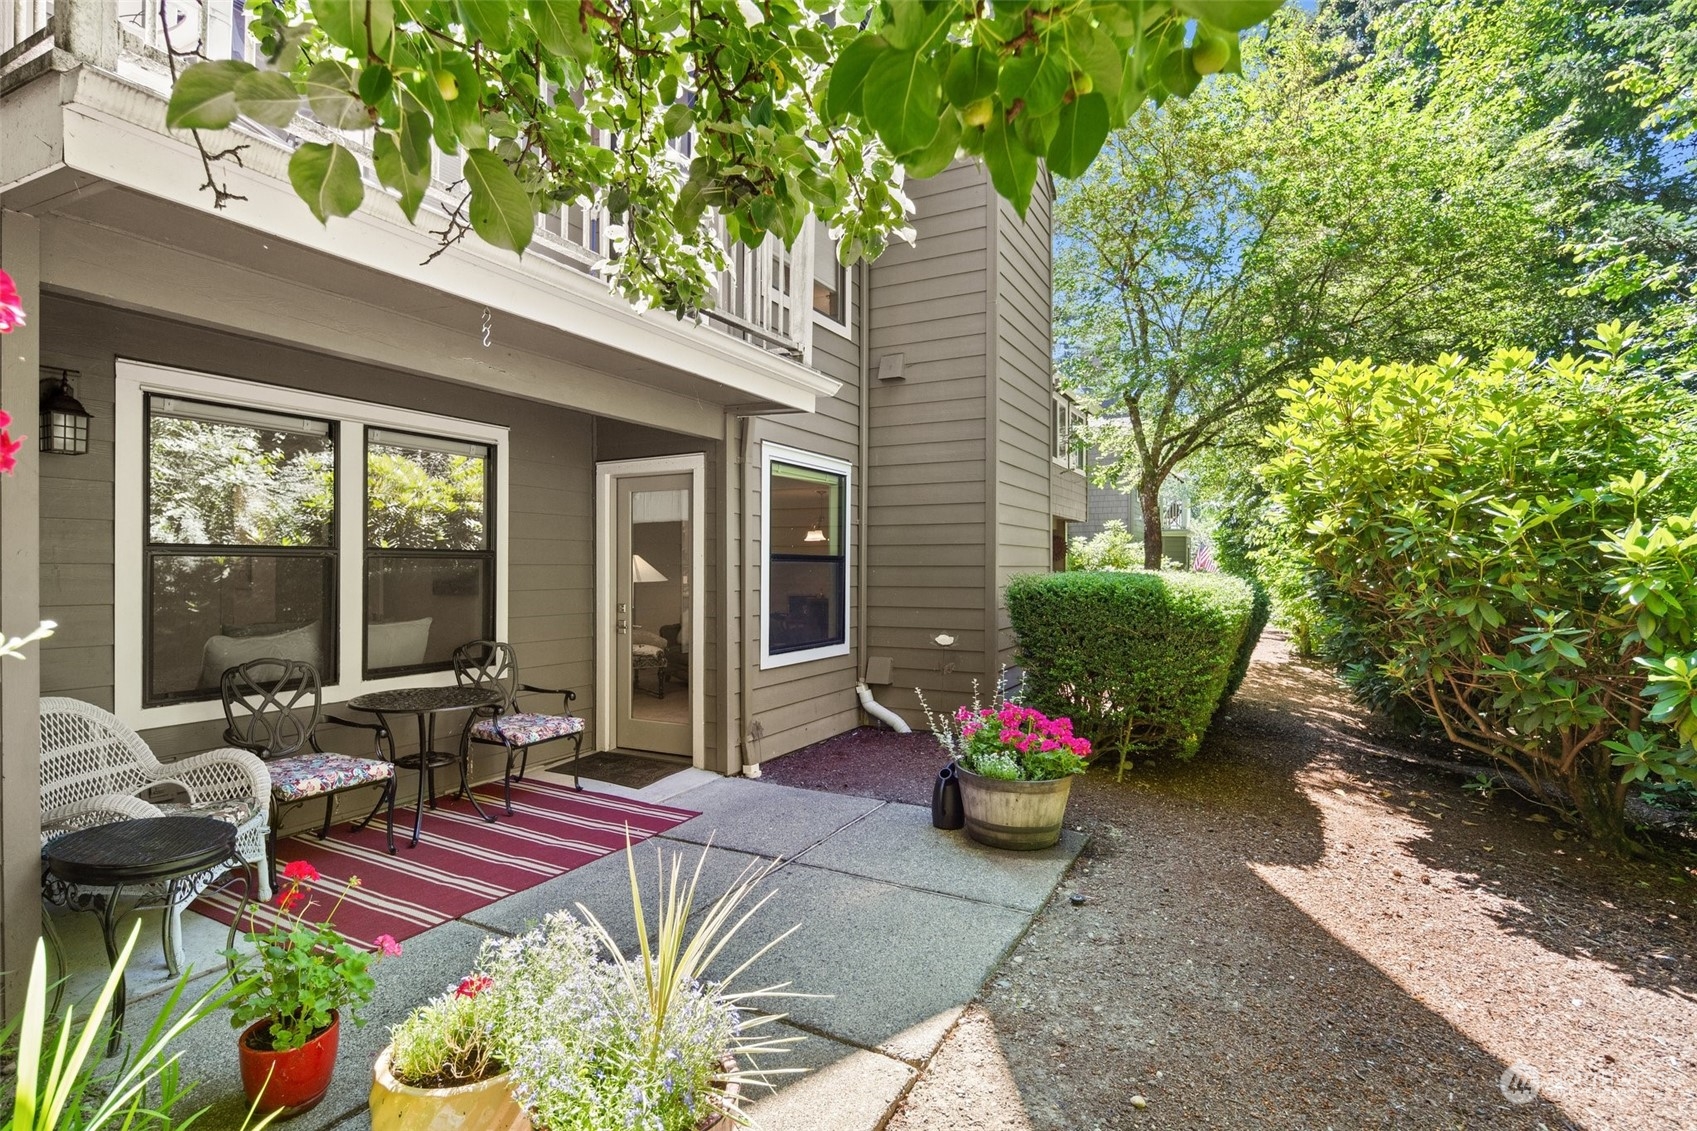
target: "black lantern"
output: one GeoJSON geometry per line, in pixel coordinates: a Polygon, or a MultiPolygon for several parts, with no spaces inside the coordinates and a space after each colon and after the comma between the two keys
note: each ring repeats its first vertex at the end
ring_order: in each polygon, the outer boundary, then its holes
{"type": "Polygon", "coordinates": [[[89,449],[89,426],[91,415],[74,396],[70,380],[74,373],[66,370],[59,370],[57,379],[47,378],[42,381],[41,406],[40,450],[47,453],[68,454],[86,454],[89,449]]]}

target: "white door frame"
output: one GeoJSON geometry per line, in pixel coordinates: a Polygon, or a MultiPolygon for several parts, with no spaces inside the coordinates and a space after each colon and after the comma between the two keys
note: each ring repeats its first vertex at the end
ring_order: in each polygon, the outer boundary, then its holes
{"type": "Polygon", "coordinates": [[[616,530],[615,480],[621,476],[686,473],[691,476],[691,568],[692,572],[688,685],[690,692],[691,755],[694,767],[705,768],[705,720],[704,656],[705,453],[690,453],[682,455],[600,462],[596,466],[596,532],[595,536],[596,606],[596,749],[615,749],[616,713],[615,683],[617,635],[614,630],[616,530]]]}

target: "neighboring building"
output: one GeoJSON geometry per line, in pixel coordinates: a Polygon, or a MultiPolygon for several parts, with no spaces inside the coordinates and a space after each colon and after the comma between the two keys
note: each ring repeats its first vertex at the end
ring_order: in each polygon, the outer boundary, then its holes
{"type": "MultiPolygon", "coordinates": [[[[1136,539],[1141,540],[1144,528],[1140,505],[1133,480],[1122,477],[1120,481],[1107,485],[1099,485],[1092,479],[1087,488],[1086,519],[1068,526],[1068,538],[1092,537],[1101,531],[1107,522],[1118,519],[1136,539]]],[[[1173,474],[1163,486],[1160,497],[1162,524],[1163,557],[1190,567],[1196,546],[1196,534],[1192,527],[1192,485],[1180,474],[1173,474]]],[[[1101,453],[1092,447],[1085,462],[1093,470],[1100,468],[1104,462],[1101,453]]],[[[1112,418],[1103,423],[1113,424],[1112,418]]]]}
{"type": "MultiPolygon", "coordinates": [[[[727,774],[858,725],[857,681],[871,671],[880,700],[922,726],[914,687],[951,706],[1011,658],[1013,640],[999,592],[1011,573],[1049,569],[1066,521],[1084,518],[1085,485],[1057,436],[1051,387],[1049,195],[1042,188],[1022,223],[970,161],[910,188],[918,245],[895,247],[869,268],[839,269],[823,234],[739,253],[706,326],[631,311],[588,272],[604,254],[605,216],[572,207],[547,220],[523,261],[470,240],[421,267],[436,240],[373,187],[357,216],[320,226],[288,185],[284,133],[241,130],[243,164],[218,167],[240,199],[215,212],[193,144],[163,129],[166,77],[151,0],[59,0],[45,29],[20,25],[45,4],[0,7],[0,260],[20,285],[30,322],[5,340],[0,399],[19,418],[64,376],[93,418],[87,455],[28,453],[0,490],[0,621],[14,633],[44,615],[61,626],[29,663],[8,665],[0,692],[0,846],[6,916],[0,968],[20,969],[36,928],[38,695],[73,695],[115,710],[165,758],[221,744],[218,670],[265,653],[312,659],[323,669],[331,703],[386,686],[449,682],[453,646],[480,636],[513,641],[527,682],[576,688],[589,749],[663,750],[727,774]],[[207,460],[208,452],[267,451],[263,459],[207,460]]],[[[204,24],[206,44],[241,44],[239,0],[173,7],[204,24]]]]}

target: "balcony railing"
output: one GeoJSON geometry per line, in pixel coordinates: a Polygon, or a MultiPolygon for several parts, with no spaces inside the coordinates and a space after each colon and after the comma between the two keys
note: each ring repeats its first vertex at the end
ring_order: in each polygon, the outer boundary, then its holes
{"type": "MultiPolygon", "coordinates": [[[[116,73],[167,96],[171,79],[165,37],[179,51],[196,47],[208,58],[240,58],[259,65],[257,43],[247,32],[244,0],[165,0],[163,11],[158,0],[56,0],[60,10],[79,3],[99,5],[116,22],[116,73]]],[[[803,259],[812,242],[798,239],[794,253],[778,239],[770,236],[761,247],[728,246],[728,267],[718,277],[713,306],[703,314],[715,328],[763,349],[799,357],[805,350],[810,267],[803,259]]],[[[608,230],[617,221],[602,208],[571,203],[541,216],[529,254],[594,275],[613,256],[608,230]]],[[[52,49],[55,0],[0,0],[0,70],[22,58],[26,50],[48,52],[52,49]]],[[[383,193],[369,157],[371,136],[329,130],[303,114],[285,131],[245,123],[242,128],[290,147],[302,141],[336,139],[361,156],[366,182],[383,193]]],[[[426,206],[445,213],[460,199],[462,158],[438,154],[426,206]]],[[[706,220],[725,247],[724,220],[710,213],[706,220]]],[[[688,161],[690,137],[671,145],[681,161],[688,161]]]]}

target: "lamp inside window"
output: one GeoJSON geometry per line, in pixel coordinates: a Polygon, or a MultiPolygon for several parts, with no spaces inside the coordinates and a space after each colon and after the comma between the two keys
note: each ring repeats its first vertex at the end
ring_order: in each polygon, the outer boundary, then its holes
{"type": "Polygon", "coordinates": [[[89,427],[92,417],[75,396],[70,378],[81,375],[67,370],[43,370],[44,374],[57,374],[57,376],[44,376],[41,383],[41,408],[40,451],[47,453],[79,455],[89,452],[89,427]]]}
{"type": "Polygon", "coordinates": [[[826,491],[822,489],[817,492],[819,497],[821,513],[814,523],[805,533],[803,541],[809,543],[820,543],[828,541],[828,536],[824,529],[824,510],[826,498],[826,491]]]}

